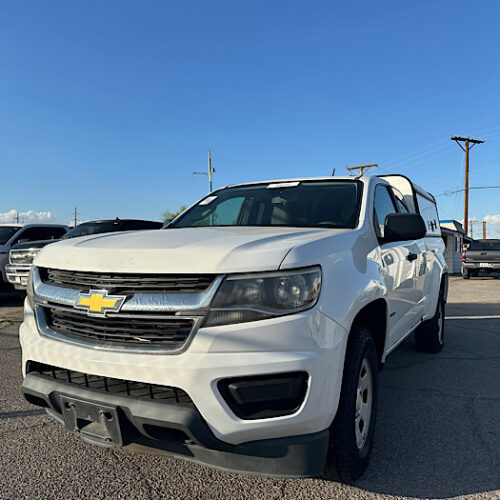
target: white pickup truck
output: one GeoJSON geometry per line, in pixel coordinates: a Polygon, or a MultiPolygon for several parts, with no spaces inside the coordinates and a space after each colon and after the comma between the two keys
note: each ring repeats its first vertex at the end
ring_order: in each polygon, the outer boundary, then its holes
{"type": "Polygon", "coordinates": [[[216,190],[185,211],[163,230],[89,236],[51,244],[38,253],[30,280],[20,338],[23,350],[24,397],[86,440],[106,446],[142,445],[231,471],[286,477],[325,476],[352,483],[367,467],[373,440],[377,406],[377,378],[388,354],[414,331],[417,348],[434,353],[443,347],[447,272],[434,197],[400,175],[379,177],[304,178],[236,185],[216,190]]]}

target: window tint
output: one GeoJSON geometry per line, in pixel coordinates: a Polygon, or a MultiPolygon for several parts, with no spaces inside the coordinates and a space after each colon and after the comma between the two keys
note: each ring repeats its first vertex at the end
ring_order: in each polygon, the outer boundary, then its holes
{"type": "Polygon", "coordinates": [[[0,227],[0,244],[5,244],[20,228],[16,226],[3,226],[5,227],[0,227]]]}
{"type": "Polygon", "coordinates": [[[101,233],[118,231],[122,225],[118,222],[114,221],[106,221],[104,222],[91,222],[83,223],[78,225],[74,228],[69,231],[64,237],[64,239],[88,235],[101,233]]]}
{"type": "Polygon", "coordinates": [[[64,228],[54,227],[56,228],[39,228],[41,229],[40,233],[43,237],[39,238],[43,240],[48,239],[60,239],[65,233],[66,235],[66,229],[64,228]]]}
{"type": "Polygon", "coordinates": [[[180,216],[169,228],[213,226],[278,226],[301,227],[354,228],[357,223],[363,185],[358,181],[329,181],[303,181],[237,186],[216,191],[180,216]]]}
{"type": "Polygon", "coordinates": [[[375,196],[374,210],[375,216],[375,224],[379,238],[384,236],[384,227],[386,216],[390,214],[396,213],[396,209],[391,196],[387,188],[380,185],[376,187],[375,196]]]}
{"type": "Polygon", "coordinates": [[[478,250],[485,251],[500,251],[500,240],[491,240],[489,241],[472,241],[469,246],[468,250],[474,251],[478,250]]]}
{"type": "Polygon", "coordinates": [[[25,242],[41,240],[54,239],[58,239],[63,236],[66,232],[64,228],[52,227],[31,227],[21,232],[16,239],[15,243],[26,241],[25,242]]]}
{"type": "Polygon", "coordinates": [[[134,220],[124,221],[122,225],[121,230],[136,230],[153,229],[157,229],[161,228],[163,224],[159,222],[134,220]]]}

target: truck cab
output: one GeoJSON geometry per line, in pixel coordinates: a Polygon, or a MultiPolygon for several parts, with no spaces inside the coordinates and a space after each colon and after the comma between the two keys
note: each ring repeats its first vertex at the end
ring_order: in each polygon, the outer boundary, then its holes
{"type": "Polygon", "coordinates": [[[162,227],[162,223],[153,221],[130,219],[121,219],[117,218],[109,220],[86,221],[70,229],[65,227],[65,232],[60,229],[52,230],[38,231],[37,235],[46,237],[48,239],[32,240],[19,239],[19,243],[13,245],[9,253],[9,265],[5,266],[7,280],[13,285],[16,290],[26,290],[28,277],[33,263],[34,257],[40,252],[42,248],[59,240],[104,233],[122,231],[152,229],[158,229],[162,227]]]}
{"type": "Polygon", "coordinates": [[[33,242],[39,240],[56,240],[60,238],[67,232],[68,228],[64,225],[50,224],[2,224],[0,227],[0,281],[6,284],[10,283],[15,286],[21,286],[23,282],[25,287],[26,285],[28,272],[17,274],[9,279],[9,273],[7,269],[9,262],[9,255],[11,248],[17,244],[24,244],[33,242]]]}

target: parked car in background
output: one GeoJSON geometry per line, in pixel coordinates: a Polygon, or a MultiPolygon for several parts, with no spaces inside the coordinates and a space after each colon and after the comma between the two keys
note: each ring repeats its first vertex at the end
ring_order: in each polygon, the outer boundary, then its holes
{"type": "MultiPolygon", "coordinates": [[[[6,275],[9,282],[18,290],[25,290],[27,281],[34,257],[39,253],[41,249],[49,244],[56,242],[59,238],[43,239],[43,240],[20,243],[13,246],[10,252],[9,259],[10,264],[6,266],[6,275]]],[[[131,219],[120,219],[91,221],[82,223],[58,237],[64,239],[72,238],[94,234],[121,231],[152,229],[158,229],[162,227],[164,223],[152,221],[131,219]]]]}
{"type": "Polygon", "coordinates": [[[11,282],[8,278],[6,266],[8,266],[10,250],[17,244],[25,243],[29,243],[40,240],[47,240],[52,241],[60,239],[68,231],[68,227],[64,225],[50,224],[2,224],[0,227],[0,282],[6,283],[17,284],[11,282]]]}
{"type": "Polygon", "coordinates": [[[435,353],[444,346],[444,324],[448,274],[435,199],[403,175],[377,177],[328,177],[270,181],[230,186],[212,192],[176,218],[164,230],[81,238],[51,245],[36,257],[28,285],[24,321],[20,328],[24,376],[23,391],[28,401],[47,410],[52,417],[87,441],[104,446],[121,446],[137,443],[232,471],[290,477],[323,475],[351,482],[361,475],[367,466],[373,441],[377,407],[378,373],[389,354],[413,331],[418,349],[435,353]]]}
{"type": "Polygon", "coordinates": [[[487,274],[500,272],[500,239],[482,239],[472,241],[462,256],[462,275],[464,279],[468,279],[471,277],[477,276],[481,273],[485,273],[487,274]]]}

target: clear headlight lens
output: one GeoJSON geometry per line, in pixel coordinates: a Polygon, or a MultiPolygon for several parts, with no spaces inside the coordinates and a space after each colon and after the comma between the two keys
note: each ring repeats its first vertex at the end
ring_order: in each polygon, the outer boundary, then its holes
{"type": "Polygon", "coordinates": [[[309,268],[291,271],[238,276],[228,276],[224,281],[216,294],[205,322],[203,326],[213,326],[259,320],[299,312],[311,308],[316,304],[319,295],[321,284],[321,269],[317,266],[309,268]]]}

